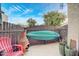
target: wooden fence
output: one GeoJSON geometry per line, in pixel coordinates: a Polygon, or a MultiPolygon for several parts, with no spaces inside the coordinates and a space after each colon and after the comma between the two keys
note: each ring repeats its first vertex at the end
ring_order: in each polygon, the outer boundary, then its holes
{"type": "Polygon", "coordinates": [[[2,26],[2,30],[9,30],[7,31],[11,30],[9,31],[16,30],[24,30],[24,28],[19,25],[11,24],[13,23],[3,22],[2,26]]]}
{"type": "Polygon", "coordinates": [[[0,27],[0,36],[6,36],[11,38],[12,40],[12,44],[18,44],[22,36],[22,33],[25,32],[23,27],[22,27],[18,25],[12,24],[7,22],[3,22],[2,26],[1,24],[0,27]]]}
{"type": "Polygon", "coordinates": [[[0,23],[0,32],[2,29],[2,25],[0,23]]]}
{"type": "Polygon", "coordinates": [[[0,37],[6,37],[4,36],[11,38],[12,44],[18,44],[20,42],[21,34],[23,31],[19,31],[18,30],[14,31],[0,31],[0,37]]]}

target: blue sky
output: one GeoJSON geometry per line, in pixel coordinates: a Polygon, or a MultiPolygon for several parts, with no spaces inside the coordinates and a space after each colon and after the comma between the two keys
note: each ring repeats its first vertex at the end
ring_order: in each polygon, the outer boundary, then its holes
{"type": "MultiPolygon", "coordinates": [[[[26,21],[30,18],[32,18],[36,20],[37,21],[37,25],[38,23],[39,25],[44,23],[43,20],[43,15],[48,12],[51,11],[58,11],[56,10],[61,11],[59,2],[58,4],[56,3],[3,3],[1,4],[2,8],[1,6],[2,10],[2,12],[3,10],[8,17],[9,21],[9,22],[19,24],[17,23],[23,24],[27,24],[26,21]]],[[[63,11],[66,15],[67,13],[67,4],[64,4],[63,11]]]]}

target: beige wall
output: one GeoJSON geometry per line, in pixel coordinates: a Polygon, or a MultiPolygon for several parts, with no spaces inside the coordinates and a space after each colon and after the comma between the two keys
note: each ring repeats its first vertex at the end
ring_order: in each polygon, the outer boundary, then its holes
{"type": "Polygon", "coordinates": [[[2,13],[2,21],[7,22],[8,22],[8,16],[2,13]]]}
{"type": "Polygon", "coordinates": [[[77,45],[76,47],[78,50],[78,46],[79,34],[79,4],[73,4],[75,3],[71,4],[68,4],[68,46],[70,42],[70,39],[76,40],[77,44],[76,42],[77,45]]]}

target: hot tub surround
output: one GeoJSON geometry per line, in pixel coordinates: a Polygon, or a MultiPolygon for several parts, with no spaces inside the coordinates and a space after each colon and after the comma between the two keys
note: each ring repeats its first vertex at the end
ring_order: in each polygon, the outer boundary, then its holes
{"type": "Polygon", "coordinates": [[[60,34],[54,31],[48,31],[44,30],[46,31],[33,31],[28,33],[27,35],[28,39],[39,40],[54,40],[59,39],[60,35],[60,34]]]}
{"type": "MultiPolygon", "coordinates": [[[[67,35],[68,29],[68,25],[59,26],[54,28],[53,26],[45,26],[47,25],[43,26],[45,25],[41,25],[39,26],[27,27],[24,28],[25,31],[26,29],[26,34],[27,34],[33,31],[53,31],[58,33],[59,35],[60,33],[60,39],[63,40],[67,40],[67,35]]],[[[37,44],[43,44],[47,42],[48,43],[57,42],[57,40],[37,40],[29,39],[30,45],[37,44]]]]}
{"type": "Polygon", "coordinates": [[[42,31],[32,31],[27,33],[27,35],[26,35],[30,43],[30,45],[37,44],[46,44],[47,43],[58,42],[60,38],[60,34],[54,31],[50,31],[44,30],[42,31]]]}

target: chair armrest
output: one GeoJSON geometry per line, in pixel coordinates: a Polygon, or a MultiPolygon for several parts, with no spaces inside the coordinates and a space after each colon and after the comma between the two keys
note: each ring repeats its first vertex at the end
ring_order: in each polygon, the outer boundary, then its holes
{"type": "Polygon", "coordinates": [[[23,51],[24,50],[22,45],[18,44],[15,44],[12,46],[16,47],[21,51],[23,51]]]}

